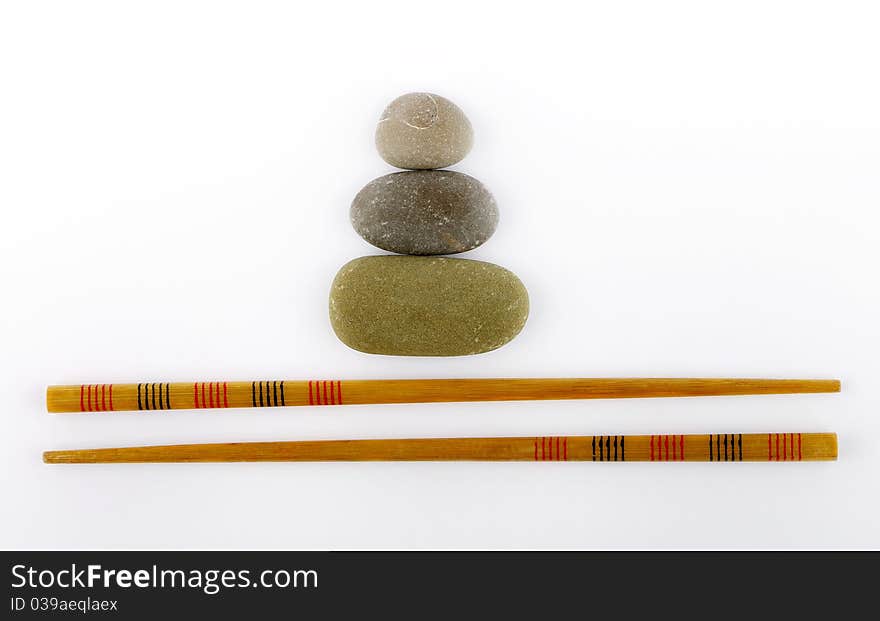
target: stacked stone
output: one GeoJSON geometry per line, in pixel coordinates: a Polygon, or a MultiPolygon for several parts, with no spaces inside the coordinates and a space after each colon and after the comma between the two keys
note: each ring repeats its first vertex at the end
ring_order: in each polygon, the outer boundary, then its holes
{"type": "Polygon", "coordinates": [[[334,331],[345,344],[359,351],[377,354],[429,356],[454,356],[487,352],[506,344],[520,332],[528,316],[529,302],[526,288],[512,272],[487,262],[436,256],[465,252],[481,245],[495,232],[499,213],[494,198],[482,183],[467,174],[442,169],[460,162],[472,148],[473,134],[472,125],[458,106],[437,94],[411,92],[394,100],[384,111],[377,125],[375,140],[380,155],[388,164],[408,170],[382,176],[368,183],[356,196],[349,211],[353,227],[366,241],[381,249],[407,256],[372,256],[357,258],[342,267],[333,282],[330,294],[330,318],[334,331]]]}

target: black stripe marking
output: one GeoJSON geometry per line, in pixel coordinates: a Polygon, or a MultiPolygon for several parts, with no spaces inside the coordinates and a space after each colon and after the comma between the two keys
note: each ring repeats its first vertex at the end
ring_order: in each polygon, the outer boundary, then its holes
{"type": "Polygon", "coordinates": [[[713,448],[713,435],[709,433],[709,457],[710,457],[709,461],[714,461],[713,448]]]}
{"type": "Polygon", "coordinates": [[[171,409],[170,400],[170,383],[169,383],[167,384],[166,385],[166,408],[170,410],[171,409]]]}
{"type": "Polygon", "coordinates": [[[284,392],[284,381],[281,381],[280,384],[281,403],[282,407],[286,405],[285,401],[284,392]]]}
{"type": "Polygon", "coordinates": [[[155,383],[151,383],[150,387],[151,391],[152,407],[151,409],[155,410],[156,408],[155,395],[155,383]]]}
{"type": "Polygon", "coordinates": [[[142,410],[143,409],[142,405],[141,394],[141,385],[140,382],[137,386],[137,404],[138,410],[142,410]]]}
{"type": "Polygon", "coordinates": [[[728,434],[724,434],[724,461],[728,461],[728,434]]]}
{"type": "Polygon", "coordinates": [[[625,436],[621,436],[620,439],[621,459],[621,461],[625,461],[625,449],[624,444],[625,440],[625,436]]]}
{"type": "Polygon", "coordinates": [[[273,404],[278,407],[277,381],[273,381],[273,404]]]}
{"type": "Polygon", "coordinates": [[[618,436],[614,436],[614,461],[618,461],[618,436]]]}
{"type": "Polygon", "coordinates": [[[610,436],[606,436],[606,457],[610,462],[611,450],[611,438],[610,436]]]}
{"type": "Polygon", "coordinates": [[[252,382],[252,407],[256,407],[256,397],[255,386],[256,382],[252,382]]]}
{"type": "Polygon", "coordinates": [[[739,457],[739,461],[743,461],[742,444],[742,434],[738,434],[738,439],[739,457]]]}
{"type": "Polygon", "coordinates": [[[159,387],[159,409],[163,409],[162,400],[162,394],[163,386],[160,382],[159,387]]]}
{"type": "Polygon", "coordinates": [[[596,438],[594,435],[592,438],[592,461],[596,461],[596,438]]]}
{"type": "Polygon", "coordinates": [[[264,406],[263,393],[263,383],[261,380],[259,383],[259,406],[262,407],[264,406]]]}
{"type": "Polygon", "coordinates": [[[271,403],[270,388],[270,381],[266,380],[265,384],[266,394],[266,406],[271,406],[272,402],[271,403]]]}
{"type": "Polygon", "coordinates": [[[716,445],[717,461],[721,461],[721,437],[720,435],[716,435],[716,445]]]}

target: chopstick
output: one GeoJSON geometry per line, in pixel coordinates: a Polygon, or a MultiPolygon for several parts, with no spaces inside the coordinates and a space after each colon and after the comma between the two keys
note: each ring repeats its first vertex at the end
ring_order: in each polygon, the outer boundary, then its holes
{"type": "Polygon", "coordinates": [[[272,380],[237,382],[230,381],[166,383],[158,382],[49,386],[46,393],[47,410],[52,413],[130,411],[329,405],[486,401],[628,398],[776,394],[840,392],[840,381],[835,379],[627,378],[520,378],[508,379],[272,380]]]}
{"type": "Polygon", "coordinates": [[[611,462],[788,462],[837,460],[837,436],[833,433],[760,433],[753,434],[645,435],[522,437],[355,440],[223,443],[48,451],[43,454],[44,462],[53,464],[90,463],[229,462],[394,461],[588,461],[611,462]]]}

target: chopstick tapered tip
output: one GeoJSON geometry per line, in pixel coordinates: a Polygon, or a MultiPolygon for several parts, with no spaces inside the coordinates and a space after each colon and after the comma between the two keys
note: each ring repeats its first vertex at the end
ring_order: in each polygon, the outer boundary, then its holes
{"type": "Polygon", "coordinates": [[[61,463],[65,463],[66,460],[64,459],[63,454],[67,452],[63,451],[44,451],[42,455],[42,459],[44,463],[48,464],[61,463]]]}
{"type": "Polygon", "coordinates": [[[44,451],[42,455],[43,462],[47,464],[89,463],[85,454],[91,452],[86,450],[55,450],[53,451],[44,451]]]}

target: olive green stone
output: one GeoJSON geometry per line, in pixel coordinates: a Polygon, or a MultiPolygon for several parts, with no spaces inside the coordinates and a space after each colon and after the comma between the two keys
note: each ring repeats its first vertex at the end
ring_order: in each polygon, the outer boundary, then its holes
{"type": "Polygon", "coordinates": [[[456,356],[487,352],[506,344],[520,332],[528,316],[529,304],[528,294],[523,284],[512,272],[491,263],[455,258],[402,256],[368,256],[353,260],[340,269],[331,286],[329,306],[331,324],[339,339],[353,349],[374,354],[421,356],[456,356]]]}
{"type": "Polygon", "coordinates": [[[402,254],[419,255],[455,254],[473,249],[485,242],[494,233],[498,220],[498,209],[492,196],[482,183],[466,174],[445,170],[427,170],[393,173],[373,180],[358,193],[351,206],[350,216],[353,227],[368,242],[382,249],[402,254]]]}
{"type": "Polygon", "coordinates": [[[434,169],[450,166],[462,160],[470,150],[473,142],[473,132],[470,122],[458,106],[441,96],[430,93],[409,93],[397,98],[388,105],[381,116],[376,129],[375,144],[382,158],[393,166],[409,169],[434,169]]]}

